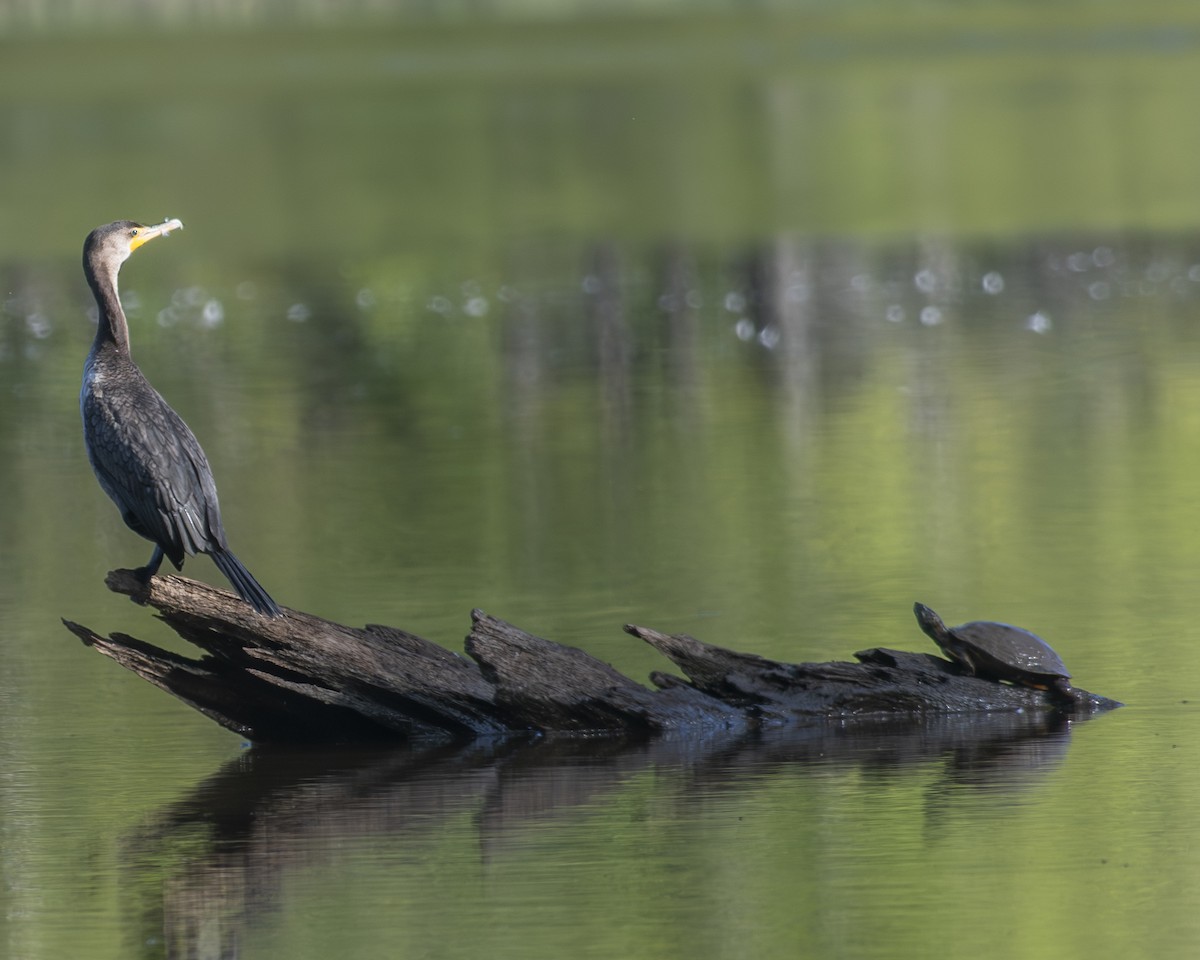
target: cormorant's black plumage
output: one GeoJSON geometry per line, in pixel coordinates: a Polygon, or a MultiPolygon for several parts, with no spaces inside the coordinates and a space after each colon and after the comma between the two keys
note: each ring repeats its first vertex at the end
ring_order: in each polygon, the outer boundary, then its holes
{"type": "Polygon", "coordinates": [[[120,266],[140,244],[183,226],[177,219],[153,226],[122,220],[95,229],[86,238],[83,254],[84,271],[99,308],[98,331],[85,365],[80,401],[87,453],[100,485],[118,507],[127,526],[156,545],[149,563],[139,571],[146,579],[156,573],[164,555],[180,570],[186,555],[207,553],[245,601],[265,615],[276,616],[281,610],[228,547],[219,512],[217,490],[205,455],[191,430],[147,380],[130,356],[127,322],[116,289],[120,266]]]}

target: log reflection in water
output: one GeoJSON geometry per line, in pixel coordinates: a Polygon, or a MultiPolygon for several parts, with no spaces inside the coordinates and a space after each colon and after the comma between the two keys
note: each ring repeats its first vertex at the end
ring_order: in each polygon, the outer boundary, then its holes
{"type": "Polygon", "coordinates": [[[128,836],[121,852],[130,890],[141,891],[134,904],[145,943],[163,939],[168,956],[237,956],[244,936],[282,907],[287,880],[366,852],[393,851],[397,867],[420,862],[428,849],[420,844],[469,816],[481,862],[493,861],[538,835],[547,822],[571,819],[620,794],[636,776],[653,773],[658,794],[673,822],[698,817],[716,795],[731,796],[740,805],[780,777],[795,779],[798,790],[814,766],[858,774],[869,791],[874,783],[886,789],[897,773],[925,764],[941,770],[926,786],[926,821],[938,822],[951,789],[1016,791],[1038,782],[1062,761],[1070,741],[1070,725],[1056,714],[1004,714],[985,719],[943,718],[918,722],[840,724],[768,734],[665,738],[646,743],[609,738],[387,750],[316,750],[256,749],[245,753],[128,836]]]}

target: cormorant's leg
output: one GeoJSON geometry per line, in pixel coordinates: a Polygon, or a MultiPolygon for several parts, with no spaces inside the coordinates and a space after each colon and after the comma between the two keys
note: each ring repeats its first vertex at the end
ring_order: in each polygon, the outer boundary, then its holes
{"type": "Polygon", "coordinates": [[[149,562],[144,566],[134,571],[137,576],[144,584],[148,584],[150,579],[156,574],[160,567],[164,556],[164,552],[161,546],[156,545],[149,562]]]}

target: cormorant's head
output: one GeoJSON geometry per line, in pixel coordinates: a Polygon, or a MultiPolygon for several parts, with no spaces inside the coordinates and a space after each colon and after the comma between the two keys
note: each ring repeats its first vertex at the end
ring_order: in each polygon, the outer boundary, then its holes
{"type": "Polygon", "coordinates": [[[122,263],[139,247],[150,240],[167,235],[173,230],[180,229],[183,225],[179,219],[169,219],[159,224],[149,226],[126,220],[113,222],[94,229],[85,240],[83,255],[85,266],[98,273],[105,273],[113,277],[122,263]]]}

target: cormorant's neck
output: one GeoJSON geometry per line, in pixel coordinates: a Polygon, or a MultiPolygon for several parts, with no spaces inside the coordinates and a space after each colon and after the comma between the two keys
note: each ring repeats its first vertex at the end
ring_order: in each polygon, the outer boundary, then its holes
{"type": "Polygon", "coordinates": [[[93,348],[94,352],[109,344],[119,352],[127,356],[130,352],[127,321],[118,295],[117,280],[119,265],[110,267],[106,264],[95,265],[85,259],[84,268],[88,283],[94,295],[98,308],[98,326],[93,348]]]}

